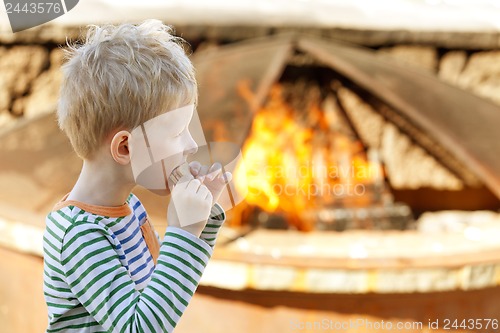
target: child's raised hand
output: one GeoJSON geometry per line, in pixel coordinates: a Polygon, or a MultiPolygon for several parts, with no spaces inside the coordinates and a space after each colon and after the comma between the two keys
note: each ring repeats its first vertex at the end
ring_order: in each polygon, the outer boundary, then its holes
{"type": "Polygon", "coordinates": [[[180,228],[191,233],[197,237],[199,237],[206,224],[210,214],[213,199],[210,191],[199,179],[195,179],[192,175],[184,175],[173,188],[171,192],[171,196],[167,216],[169,225],[180,228]]]}
{"type": "Polygon", "coordinates": [[[215,163],[209,168],[208,166],[202,165],[198,161],[194,161],[189,164],[190,170],[193,176],[197,179],[201,181],[208,189],[211,193],[213,198],[212,205],[217,202],[223,191],[226,185],[230,182],[232,178],[232,174],[229,172],[222,173],[222,165],[219,163],[215,163]]]}

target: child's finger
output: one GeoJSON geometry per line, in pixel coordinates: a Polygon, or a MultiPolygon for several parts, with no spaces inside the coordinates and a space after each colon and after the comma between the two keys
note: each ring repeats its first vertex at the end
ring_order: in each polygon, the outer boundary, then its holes
{"type": "Polygon", "coordinates": [[[187,185],[187,187],[186,187],[188,191],[197,192],[198,192],[199,187],[202,185],[201,181],[198,179],[191,179],[187,185]]]}
{"type": "Polygon", "coordinates": [[[223,176],[224,179],[226,184],[230,182],[232,179],[232,173],[230,172],[225,172],[223,176]]]}
{"type": "Polygon", "coordinates": [[[198,188],[197,193],[199,195],[201,196],[199,197],[205,198],[209,192],[209,190],[206,186],[202,185],[198,188]]]}
{"type": "Polygon", "coordinates": [[[211,192],[209,190],[206,195],[205,200],[209,201],[213,203],[213,196],[211,192]]]}
{"type": "Polygon", "coordinates": [[[209,181],[213,181],[219,175],[222,170],[222,165],[219,163],[214,163],[210,168],[208,172],[207,178],[209,181]]]}
{"type": "Polygon", "coordinates": [[[183,175],[178,181],[176,185],[184,184],[187,188],[188,183],[195,178],[190,174],[185,174],[187,175],[183,175]]]}
{"type": "Polygon", "coordinates": [[[202,165],[196,177],[198,179],[202,182],[203,182],[208,172],[209,168],[208,166],[204,165],[202,165]]]}
{"type": "Polygon", "coordinates": [[[194,176],[196,177],[198,175],[201,168],[201,163],[200,163],[197,161],[193,161],[189,163],[190,170],[193,175],[194,176]]]}

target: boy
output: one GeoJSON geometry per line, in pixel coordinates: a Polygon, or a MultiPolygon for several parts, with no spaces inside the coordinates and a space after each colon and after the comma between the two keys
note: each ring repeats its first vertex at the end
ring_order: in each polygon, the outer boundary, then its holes
{"type": "Polygon", "coordinates": [[[185,165],[186,156],[195,152],[197,147],[187,127],[197,99],[197,86],[192,65],[180,44],[181,40],[171,35],[168,27],[155,20],[149,20],[137,26],[129,24],[119,26],[91,27],[84,45],[70,48],[70,60],[63,66],[64,79],[57,113],[60,127],[68,136],[76,152],[83,160],[82,171],[73,189],[47,216],[44,238],[44,292],[49,314],[48,332],[172,332],[196,289],[204,269],[212,253],[218,231],[225,218],[223,209],[214,203],[228,180],[217,165],[209,169],[193,162],[188,174],[184,174],[172,190],[168,213],[168,226],[161,245],[155,236],[141,202],[130,192],[136,184],[131,167],[131,131],[150,119],[172,112],[174,121],[166,125],[164,143],[177,152],[167,167],[169,175],[178,164],[185,165]],[[186,210],[197,214],[185,214],[186,210]]]}

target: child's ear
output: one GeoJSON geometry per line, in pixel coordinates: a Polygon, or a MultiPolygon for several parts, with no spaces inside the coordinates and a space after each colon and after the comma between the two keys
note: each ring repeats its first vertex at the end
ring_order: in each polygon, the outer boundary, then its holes
{"type": "Polygon", "coordinates": [[[122,165],[126,165],[126,164],[130,163],[129,140],[131,134],[127,131],[120,131],[114,135],[111,141],[110,145],[110,149],[111,155],[116,162],[122,165]]]}

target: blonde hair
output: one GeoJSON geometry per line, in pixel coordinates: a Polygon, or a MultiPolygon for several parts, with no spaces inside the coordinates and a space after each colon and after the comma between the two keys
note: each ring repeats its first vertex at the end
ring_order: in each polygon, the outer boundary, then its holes
{"type": "Polygon", "coordinates": [[[90,26],[84,45],[69,45],[67,53],[69,59],[63,67],[63,79],[57,113],[60,128],[67,134],[76,153],[83,158],[89,158],[102,144],[104,139],[115,129],[131,130],[144,122],[165,112],[197,101],[197,85],[194,73],[194,69],[183,48],[185,41],[181,38],[172,35],[172,28],[163,24],[157,20],[148,20],[139,25],[125,24],[118,26],[108,25],[100,27],[90,26]]]}

